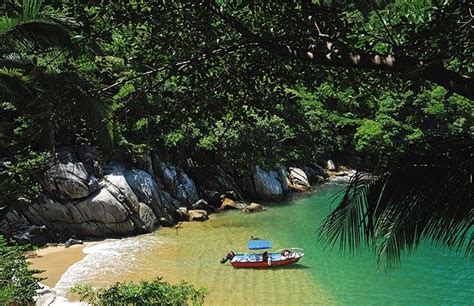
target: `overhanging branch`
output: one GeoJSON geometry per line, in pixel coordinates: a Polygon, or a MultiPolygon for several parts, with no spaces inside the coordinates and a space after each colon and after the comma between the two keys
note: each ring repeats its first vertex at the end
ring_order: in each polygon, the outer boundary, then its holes
{"type": "Polygon", "coordinates": [[[255,42],[263,49],[275,55],[303,60],[324,66],[352,68],[367,70],[383,71],[389,73],[396,73],[406,78],[418,78],[427,80],[435,83],[451,91],[461,95],[469,99],[474,100],[474,80],[444,67],[439,62],[436,66],[430,65],[426,65],[420,60],[411,57],[392,54],[385,55],[369,52],[354,52],[347,48],[334,48],[328,52],[317,51],[300,48],[267,39],[254,33],[237,18],[229,14],[212,0],[205,0],[205,4],[208,8],[239,33],[247,40],[255,42]]]}

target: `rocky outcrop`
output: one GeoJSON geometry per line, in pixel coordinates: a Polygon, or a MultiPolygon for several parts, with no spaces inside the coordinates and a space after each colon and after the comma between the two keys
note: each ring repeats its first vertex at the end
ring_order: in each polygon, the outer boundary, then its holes
{"type": "Polygon", "coordinates": [[[178,200],[187,205],[190,205],[200,199],[199,198],[198,192],[193,180],[189,178],[187,174],[180,168],[174,166],[167,162],[158,161],[156,168],[154,165],[154,172],[157,173],[161,180],[174,198],[178,199],[178,200]]]}
{"type": "MultiPolygon", "coordinates": [[[[39,180],[45,191],[40,201],[26,203],[22,209],[10,211],[4,219],[0,221],[0,232],[25,243],[42,244],[49,241],[63,242],[68,238],[74,235],[79,238],[121,236],[149,232],[160,226],[172,226],[182,220],[206,220],[208,214],[223,209],[240,209],[247,212],[264,210],[263,206],[255,203],[248,205],[241,203],[242,196],[269,201],[279,201],[290,191],[308,191],[311,183],[324,181],[325,170],[314,163],[302,168],[276,166],[272,169],[264,169],[258,166],[253,167],[250,175],[244,178],[233,177],[230,172],[219,166],[209,170],[198,168],[195,163],[187,162],[187,173],[180,167],[159,159],[156,153],[149,153],[139,164],[143,169],[128,169],[121,165],[99,166],[96,150],[88,146],[72,149],[61,149],[55,156],[51,166],[39,180]],[[197,190],[201,190],[202,200],[197,190]],[[194,182],[195,177],[200,189],[194,182]]],[[[334,163],[328,160],[328,168],[335,168],[334,163]]],[[[339,175],[339,172],[331,171],[328,175],[339,175]]]]}
{"type": "Polygon", "coordinates": [[[301,192],[304,191],[309,191],[311,187],[308,178],[306,174],[302,169],[293,167],[289,167],[289,173],[288,178],[290,183],[289,187],[293,190],[301,192]]]}
{"type": "Polygon", "coordinates": [[[142,170],[135,169],[126,171],[125,178],[127,182],[140,202],[146,204],[153,212],[158,219],[160,224],[164,226],[170,226],[176,223],[180,219],[180,215],[177,213],[177,209],[182,206],[181,202],[175,199],[165,190],[164,186],[156,182],[156,180],[148,173],[142,170]]]}
{"type": "Polygon", "coordinates": [[[106,174],[101,181],[99,190],[84,199],[63,201],[56,200],[46,197],[41,201],[29,205],[19,214],[30,224],[38,226],[44,226],[50,231],[61,233],[62,237],[73,235],[81,237],[104,237],[149,232],[153,231],[159,225],[171,226],[182,218],[178,210],[180,202],[172,197],[147,173],[141,170],[127,170],[120,166],[109,166],[106,170],[106,174]]]}
{"type": "Polygon", "coordinates": [[[278,180],[279,176],[278,172],[271,170],[270,171],[264,170],[258,166],[253,168],[253,182],[255,194],[257,198],[264,200],[276,201],[282,199],[284,194],[283,191],[282,183],[278,180]]]}
{"type": "Polygon", "coordinates": [[[85,165],[81,162],[73,160],[65,163],[57,163],[45,172],[43,184],[45,188],[48,192],[57,196],[63,199],[79,199],[84,198],[100,189],[97,179],[87,171],[85,165]]]}

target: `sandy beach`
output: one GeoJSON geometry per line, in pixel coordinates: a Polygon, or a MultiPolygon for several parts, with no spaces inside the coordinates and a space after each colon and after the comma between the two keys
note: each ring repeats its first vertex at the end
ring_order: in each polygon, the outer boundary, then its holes
{"type": "Polygon", "coordinates": [[[54,287],[61,277],[70,266],[84,258],[85,254],[83,250],[87,243],[82,245],[74,245],[66,249],[63,245],[57,246],[49,246],[36,251],[37,256],[30,259],[31,264],[30,268],[32,269],[45,270],[39,276],[46,279],[41,282],[50,287],[54,287]]]}

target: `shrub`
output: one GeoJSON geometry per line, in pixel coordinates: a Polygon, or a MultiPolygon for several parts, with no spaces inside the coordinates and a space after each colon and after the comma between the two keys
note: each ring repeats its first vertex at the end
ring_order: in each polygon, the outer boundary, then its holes
{"type": "Polygon", "coordinates": [[[114,304],[127,305],[131,304],[148,305],[185,305],[189,304],[196,305],[202,305],[207,294],[207,290],[203,288],[196,289],[191,285],[184,282],[175,285],[162,281],[161,276],[151,281],[142,281],[138,284],[131,282],[126,282],[122,283],[118,282],[108,288],[100,289],[95,289],[88,285],[78,285],[72,288],[71,292],[79,295],[81,300],[92,304],[109,305],[114,304]]]}
{"type": "Polygon", "coordinates": [[[36,291],[39,287],[38,283],[41,279],[33,275],[42,271],[28,269],[28,263],[24,253],[28,248],[24,246],[8,245],[5,240],[0,234],[0,304],[25,304],[32,301],[36,291]]]}

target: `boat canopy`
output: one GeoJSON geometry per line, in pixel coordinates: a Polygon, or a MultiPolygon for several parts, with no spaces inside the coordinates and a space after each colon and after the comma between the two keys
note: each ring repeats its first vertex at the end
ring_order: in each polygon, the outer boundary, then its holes
{"type": "Polygon", "coordinates": [[[271,249],[272,247],[272,245],[271,241],[267,240],[249,240],[248,243],[248,249],[253,250],[271,249]]]}

